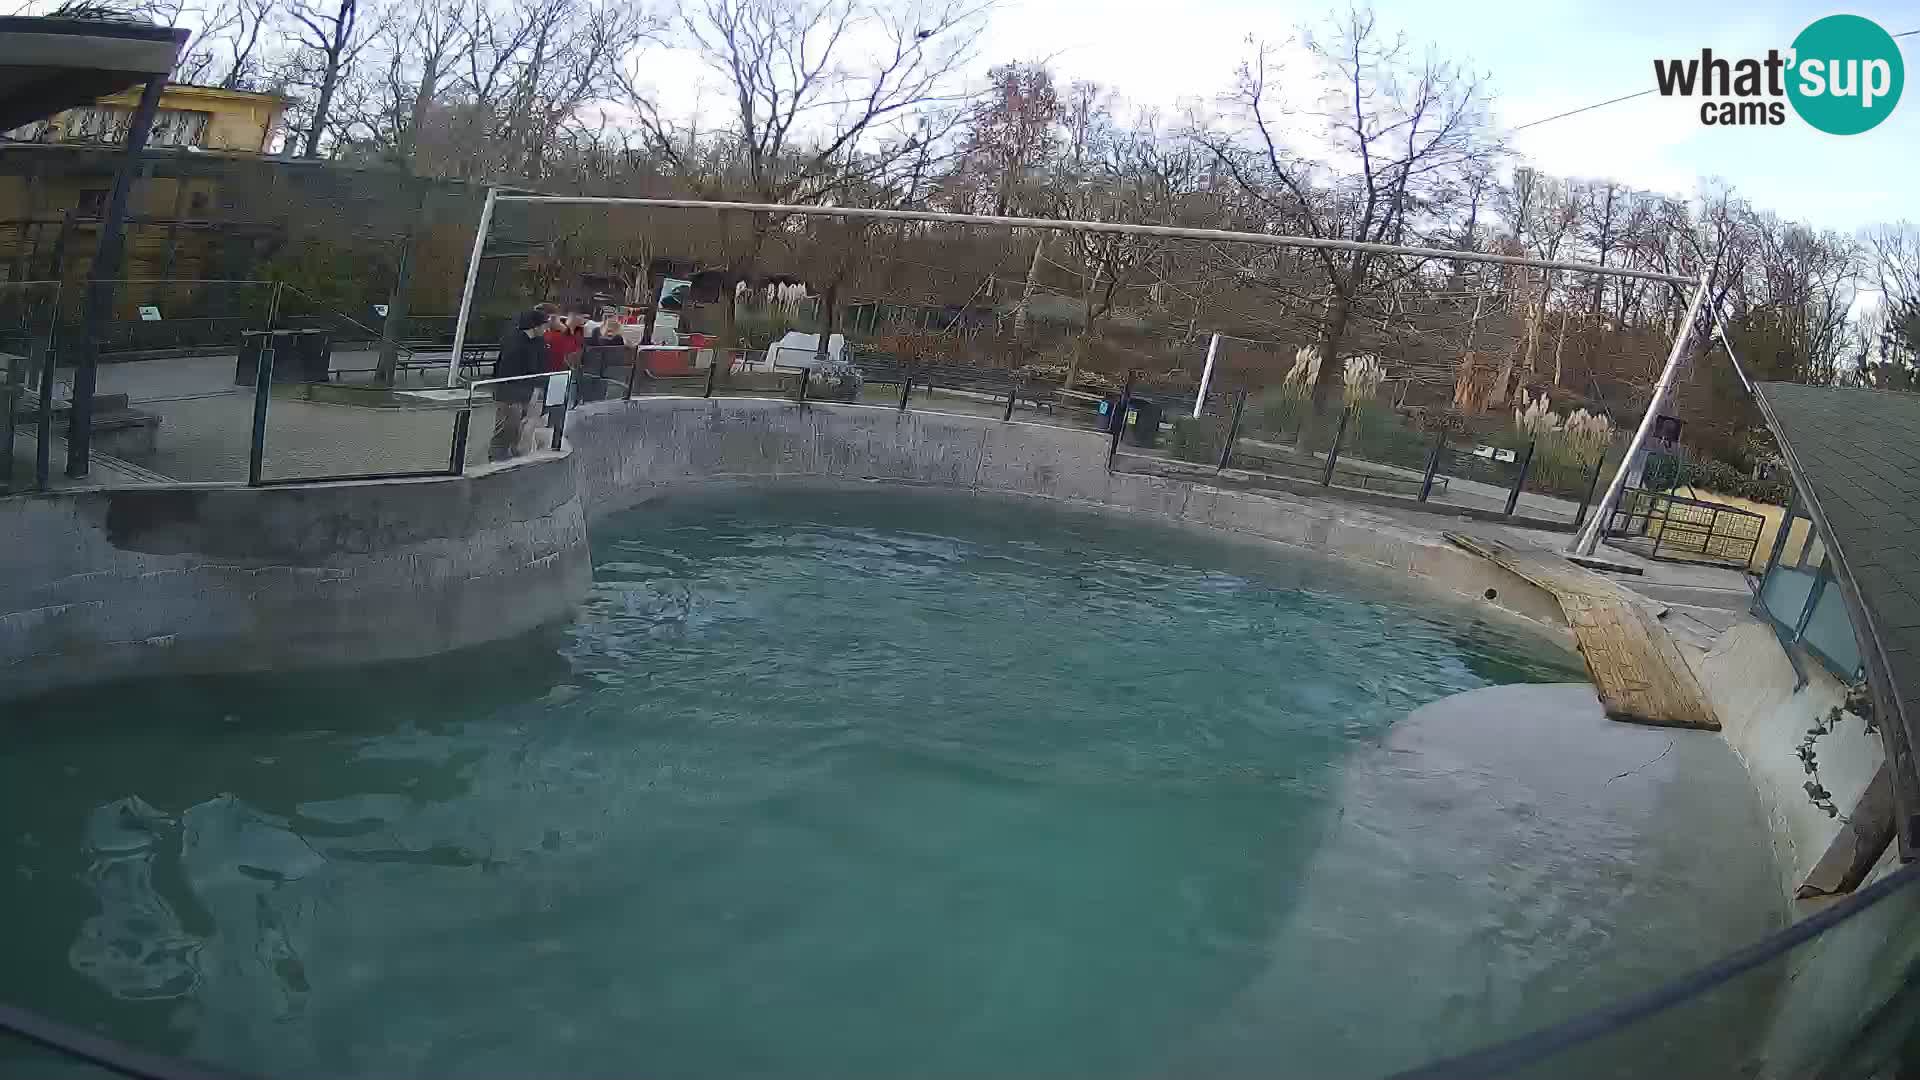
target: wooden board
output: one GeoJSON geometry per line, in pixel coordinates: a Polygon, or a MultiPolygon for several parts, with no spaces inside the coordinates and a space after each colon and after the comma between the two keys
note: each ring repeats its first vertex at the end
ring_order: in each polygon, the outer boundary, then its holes
{"type": "Polygon", "coordinates": [[[1684,655],[1663,626],[1633,597],[1610,581],[1551,552],[1461,533],[1444,533],[1450,542],[1509,570],[1555,595],[1574,633],[1606,714],[1613,719],[1654,725],[1719,730],[1721,726],[1684,655]]]}

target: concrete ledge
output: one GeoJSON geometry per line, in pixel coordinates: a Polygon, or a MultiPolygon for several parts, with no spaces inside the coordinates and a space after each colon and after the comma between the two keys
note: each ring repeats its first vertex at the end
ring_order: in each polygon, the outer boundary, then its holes
{"type": "Polygon", "coordinates": [[[52,493],[0,502],[0,531],[10,538],[9,570],[0,580],[0,698],[123,677],[346,664],[419,657],[506,637],[566,616],[591,583],[583,507],[574,489],[573,463],[563,454],[549,454],[456,477],[267,488],[176,486],[52,493]]]}

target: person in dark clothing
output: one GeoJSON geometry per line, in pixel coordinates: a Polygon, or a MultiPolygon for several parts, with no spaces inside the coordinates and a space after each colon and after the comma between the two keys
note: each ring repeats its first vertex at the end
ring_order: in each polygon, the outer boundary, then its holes
{"type": "MultiPolygon", "coordinates": [[[[528,310],[513,319],[507,332],[502,335],[500,352],[494,374],[497,379],[541,373],[547,368],[544,334],[548,320],[547,315],[537,310],[528,310]]],[[[545,385],[537,378],[493,384],[496,407],[494,428],[489,453],[489,460],[502,460],[514,455],[527,419],[532,395],[545,385]]]]}

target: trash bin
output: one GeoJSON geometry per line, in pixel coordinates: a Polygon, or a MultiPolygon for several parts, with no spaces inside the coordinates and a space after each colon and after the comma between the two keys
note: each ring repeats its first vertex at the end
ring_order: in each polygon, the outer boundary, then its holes
{"type": "Polygon", "coordinates": [[[260,330],[242,330],[241,335],[241,346],[237,360],[234,379],[235,385],[251,387],[255,385],[260,354],[268,339],[268,331],[260,330]]]}
{"type": "Polygon", "coordinates": [[[1142,448],[1151,448],[1157,445],[1163,412],[1162,404],[1149,399],[1133,397],[1128,411],[1132,413],[1133,429],[1131,444],[1142,448]]]}
{"type": "Polygon", "coordinates": [[[308,383],[322,383],[330,381],[331,337],[327,331],[319,329],[307,329],[292,332],[294,357],[295,363],[291,365],[297,381],[308,383]]]}

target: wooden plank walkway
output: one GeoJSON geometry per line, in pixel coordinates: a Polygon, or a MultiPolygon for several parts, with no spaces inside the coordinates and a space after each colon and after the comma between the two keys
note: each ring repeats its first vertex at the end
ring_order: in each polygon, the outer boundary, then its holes
{"type": "Polygon", "coordinates": [[[1674,640],[1643,604],[1605,577],[1575,565],[1554,553],[1463,533],[1447,532],[1443,535],[1455,545],[1498,564],[1555,595],[1572,629],[1607,716],[1616,720],[1653,725],[1717,730],[1721,727],[1690,666],[1674,640]]]}

